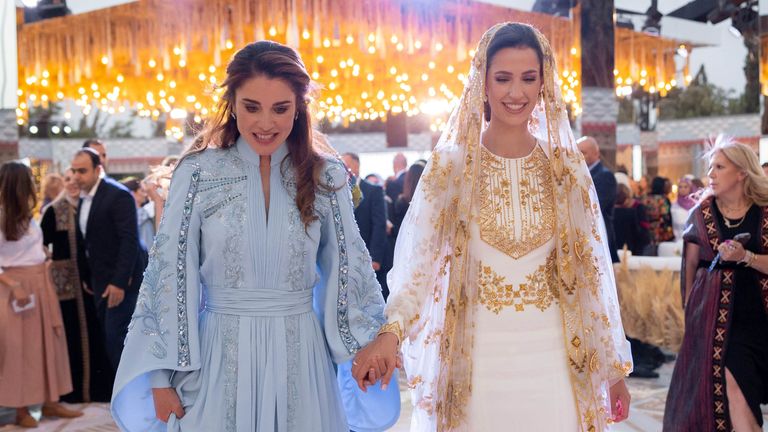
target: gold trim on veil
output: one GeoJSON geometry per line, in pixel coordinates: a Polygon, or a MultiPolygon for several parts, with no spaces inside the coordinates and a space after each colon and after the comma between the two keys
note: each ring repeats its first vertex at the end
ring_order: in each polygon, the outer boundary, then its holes
{"type": "MultiPolygon", "coordinates": [[[[467,431],[466,411],[471,393],[474,317],[477,295],[476,282],[469,279],[469,227],[480,166],[480,138],[486,125],[483,115],[487,47],[498,29],[509,23],[501,23],[488,30],[480,40],[460,102],[452,114],[426,167],[398,236],[393,270],[388,275],[391,292],[386,311],[389,322],[399,322],[407,338],[403,343],[404,365],[414,402],[413,431],[467,431]]],[[[533,113],[529,129],[546,147],[554,180],[553,184],[557,215],[555,228],[558,278],[567,358],[582,431],[603,431],[611,416],[608,393],[609,385],[624,377],[632,368],[630,350],[622,329],[611,261],[596,193],[588,170],[571,132],[557,81],[557,70],[548,40],[534,28],[544,53],[543,94],[533,113]]]]}

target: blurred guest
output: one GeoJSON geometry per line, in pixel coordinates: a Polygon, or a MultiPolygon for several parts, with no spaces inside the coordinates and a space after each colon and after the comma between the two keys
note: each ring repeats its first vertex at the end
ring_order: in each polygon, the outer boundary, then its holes
{"type": "Polygon", "coordinates": [[[387,250],[386,225],[387,216],[383,188],[368,182],[360,178],[360,163],[359,156],[354,153],[344,153],[341,158],[354,177],[354,181],[362,193],[362,197],[354,210],[354,215],[362,238],[371,256],[373,268],[382,287],[382,292],[387,293],[385,286],[386,270],[381,266],[385,261],[387,250]]]}
{"type": "MultiPolygon", "coordinates": [[[[160,165],[152,168],[151,172],[141,183],[143,188],[152,204],[152,211],[154,215],[155,231],[157,231],[163,214],[163,210],[170,184],[172,172],[179,159],[180,156],[172,155],[164,158],[160,165]]],[[[150,248],[152,244],[145,245],[150,248]]]]}
{"type": "Polygon", "coordinates": [[[691,175],[686,175],[678,181],[677,198],[671,207],[671,217],[674,236],[675,240],[682,240],[683,233],[690,209],[694,207],[697,202],[697,193],[699,189],[693,182],[694,177],[691,175]]]}
{"type": "Polygon", "coordinates": [[[393,234],[396,239],[400,229],[401,225],[409,207],[419,181],[425,167],[426,163],[419,161],[410,166],[406,174],[404,184],[403,193],[398,197],[397,201],[394,205],[393,224],[393,234]]]}
{"type": "Polygon", "coordinates": [[[397,199],[402,192],[404,187],[405,175],[408,166],[406,156],[402,153],[398,152],[393,158],[393,169],[394,175],[388,178],[385,185],[386,194],[389,196],[393,203],[397,201],[397,199]]]}
{"type": "Polygon", "coordinates": [[[384,187],[384,182],[381,176],[377,174],[373,173],[368,175],[365,178],[365,180],[372,184],[384,187]]]}
{"type": "Polygon", "coordinates": [[[77,264],[76,224],[76,215],[80,192],[78,185],[74,181],[72,172],[68,170],[64,175],[64,191],[48,206],[44,209],[41,225],[43,236],[43,242],[50,250],[52,259],[51,270],[54,287],[58,296],[66,334],[73,387],[73,391],[61,397],[63,401],[74,403],[95,401],[109,402],[114,378],[114,373],[107,357],[103,339],[95,309],[93,293],[84,291],[77,264]]]}
{"type": "Polygon", "coordinates": [[[649,225],[646,215],[645,208],[638,200],[633,197],[630,189],[626,184],[618,183],[616,205],[614,211],[614,228],[617,249],[621,249],[626,245],[629,251],[634,255],[643,255],[651,240],[649,225]]]}
{"type": "Polygon", "coordinates": [[[81,267],[81,275],[95,295],[97,316],[104,332],[106,348],[113,368],[117,368],[129,322],[134,309],[147,260],[147,254],[138,236],[135,200],[130,192],[122,185],[110,178],[101,178],[102,167],[98,153],[89,148],[83,148],[76,153],[71,166],[74,178],[81,190],[81,201],[77,216],[77,233],[80,246],[78,261],[81,267]]]}
{"type": "Polygon", "coordinates": [[[132,194],[136,203],[139,237],[146,249],[150,248],[153,244],[155,233],[154,208],[153,203],[148,201],[148,195],[142,184],[136,178],[130,178],[120,181],[132,194]]]}
{"type": "Polygon", "coordinates": [[[41,206],[41,210],[51,202],[58,197],[64,188],[64,184],[62,176],[57,173],[47,173],[42,180],[43,200],[41,206]]]}
{"type": "Polygon", "coordinates": [[[592,137],[586,136],[579,139],[577,143],[579,149],[584,156],[586,164],[589,168],[590,174],[594,183],[605,225],[612,262],[618,262],[619,260],[616,249],[613,225],[613,217],[617,188],[616,178],[612,172],[602,164],[600,157],[600,150],[597,141],[592,137]]]}
{"type": "Polygon", "coordinates": [[[762,170],[765,175],[768,175],[768,162],[764,162],[761,167],[762,167],[762,170]]]}
{"type": "Polygon", "coordinates": [[[709,162],[710,193],[693,208],[684,233],[684,247],[681,272],[682,305],[685,313],[685,331],[671,380],[664,417],[663,430],[668,432],[687,431],[761,431],[763,423],[761,404],[768,403],[768,289],[768,193],[768,179],[762,171],[756,153],[748,146],[720,136],[706,155],[709,162]],[[747,239],[735,240],[741,234],[750,234],[747,239]]]}
{"type": "Polygon", "coordinates": [[[663,177],[655,177],[652,182],[650,193],[644,197],[643,203],[646,207],[649,223],[650,222],[653,245],[657,245],[660,243],[674,240],[674,233],[672,227],[671,204],[666,195],[666,191],[668,180],[663,177]]]}
{"type": "Polygon", "coordinates": [[[102,168],[99,175],[103,178],[103,177],[107,176],[108,162],[106,144],[102,141],[96,138],[92,138],[86,140],[82,146],[82,148],[90,148],[94,150],[99,156],[102,168]]]}
{"type": "Polygon", "coordinates": [[[66,340],[57,297],[47,268],[41,229],[32,217],[36,201],[36,194],[31,169],[18,162],[8,162],[0,166],[0,348],[3,354],[0,358],[0,406],[16,408],[15,424],[27,428],[37,427],[38,423],[30,414],[27,406],[43,404],[43,416],[77,417],[83,414],[67,409],[58,403],[60,396],[72,391],[66,340]]]}

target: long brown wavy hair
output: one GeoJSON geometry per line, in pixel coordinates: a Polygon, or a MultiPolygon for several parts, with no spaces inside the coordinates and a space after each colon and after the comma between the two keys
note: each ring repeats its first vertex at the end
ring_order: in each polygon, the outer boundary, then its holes
{"type": "Polygon", "coordinates": [[[10,241],[17,241],[27,232],[37,201],[35,186],[30,168],[21,163],[11,161],[0,166],[0,226],[6,239],[10,241]]]}
{"type": "Polygon", "coordinates": [[[296,97],[297,116],[287,140],[289,155],[280,164],[285,176],[284,162],[288,161],[295,171],[296,191],[295,202],[305,227],[318,218],[314,211],[314,202],[323,160],[318,148],[325,149],[322,137],[312,128],[312,117],[309,109],[315,87],[298,53],[290,47],[271,41],[258,41],[248,45],[238,51],[227,67],[227,77],[219,87],[223,92],[215,113],[209,120],[187,154],[199,152],[209,147],[228,148],[235,144],[240,135],[234,113],[236,91],[249,79],[259,76],[284,80],[292,89],[296,97]]]}

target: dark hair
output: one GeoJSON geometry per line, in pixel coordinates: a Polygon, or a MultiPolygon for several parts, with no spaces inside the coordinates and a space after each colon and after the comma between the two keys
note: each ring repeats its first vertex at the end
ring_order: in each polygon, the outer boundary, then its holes
{"type": "Polygon", "coordinates": [[[102,141],[96,138],[90,138],[85,140],[82,146],[82,148],[91,148],[91,145],[95,144],[102,145],[103,147],[104,143],[102,141]]]}
{"type": "Polygon", "coordinates": [[[353,159],[354,160],[358,163],[360,163],[360,159],[358,154],[353,152],[347,152],[342,155],[343,156],[347,156],[353,159]]]}
{"type": "Polygon", "coordinates": [[[421,176],[426,165],[417,162],[410,166],[405,176],[404,180],[403,191],[400,196],[405,202],[410,203],[412,199],[419,182],[421,176]]]}
{"type": "Polygon", "coordinates": [[[96,151],[89,147],[84,147],[86,148],[82,148],[75,153],[75,157],[81,155],[85,155],[89,157],[91,161],[93,169],[101,165],[101,160],[100,155],[96,151]]]}
{"type": "Polygon", "coordinates": [[[652,181],[650,194],[655,195],[666,195],[665,188],[666,184],[668,180],[663,177],[655,177],[652,181]]]}
{"type": "Polygon", "coordinates": [[[226,69],[227,77],[219,87],[224,90],[215,113],[208,121],[204,129],[196,139],[189,153],[199,152],[210,146],[222,148],[229,148],[235,144],[240,135],[234,113],[236,92],[247,80],[259,76],[264,76],[271,79],[280,79],[290,86],[296,97],[297,116],[287,140],[289,154],[283,162],[288,159],[295,171],[296,187],[296,196],[295,201],[302,221],[306,227],[317,218],[314,209],[314,202],[323,159],[313,146],[312,116],[308,108],[314,88],[310,77],[298,53],[290,47],[271,41],[259,41],[247,45],[236,53],[226,69]]]}
{"type": "Polygon", "coordinates": [[[139,180],[134,177],[129,177],[122,180],[121,181],[122,184],[128,189],[132,192],[136,192],[140,187],[141,186],[139,180]]]}
{"type": "Polygon", "coordinates": [[[17,241],[25,234],[29,227],[37,201],[35,186],[30,168],[19,162],[11,161],[0,166],[0,211],[1,224],[2,232],[8,241],[17,241]]]}
{"type": "Polygon", "coordinates": [[[616,206],[624,206],[628,198],[632,197],[632,193],[630,189],[627,185],[623,183],[618,183],[617,188],[616,201],[615,199],[616,206]]]}
{"type": "Polygon", "coordinates": [[[763,162],[765,163],[762,163],[761,167],[763,168],[768,167],[768,162],[763,162]]]}
{"type": "MultiPolygon", "coordinates": [[[[486,75],[495,55],[501,50],[505,48],[529,48],[535,51],[539,60],[540,79],[543,79],[544,69],[544,54],[543,49],[537,35],[537,31],[531,25],[520,23],[508,23],[496,31],[486,50],[486,75]]],[[[484,116],[486,121],[490,121],[491,116],[490,105],[486,100],[484,103],[484,116]]]]}

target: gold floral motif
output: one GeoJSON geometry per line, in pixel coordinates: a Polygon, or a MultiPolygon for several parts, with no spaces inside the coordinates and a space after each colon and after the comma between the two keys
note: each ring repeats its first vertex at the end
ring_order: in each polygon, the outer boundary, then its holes
{"type": "Polygon", "coordinates": [[[481,147],[480,200],[478,223],[481,237],[485,242],[513,258],[517,259],[538,248],[552,238],[554,231],[555,209],[552,174],[548,159],[541,147],[537,145],[529,156],[519,159],[505,159],[494,155],[481,147]]]}
{"type": "Polygon", "coordinates": [[[478,278],[479,300],[489,311],[499,314],[506,307],[514,306],[516,312],[523,312],[526,306],[534,306],[543,312],[559,299],[559,292],[556,282],[555,265],[556,253],[554,249],[549,255],[545,263],[541,265],[533,272],[525,277],[527,282],[516,287],[511,284],[506,284],[504,277],[499,275],[489,266],[484,266],[481,261],[478,278]]]}

